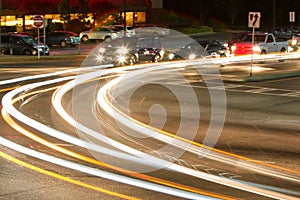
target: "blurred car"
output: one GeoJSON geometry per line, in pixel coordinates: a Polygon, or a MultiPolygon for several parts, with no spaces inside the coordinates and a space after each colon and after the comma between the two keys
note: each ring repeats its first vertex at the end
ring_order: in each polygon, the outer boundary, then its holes
{"type": "Polygon", "coordinates": [[[85,42],[89,40],[100,41],[115,39],[121,37],[122,33],[121,33],[119,28],[118,27],[108,26],[102,26],[93,29],[87,30],[89,31],[84,31],[79,34],[79,36],[83,42],[85,42]]]}
{"type": "Polygon", "coordinates": [[[2,34],[1,36],[1,40],[0,49],[1,53],[6,54],[28,55],[38,55],[38,51],[41,55],[50,55],[50,50],[48,46],[46,45],[40,44],[30,36],[21,34],[2,34]]]}
{"type": "Polygon", "coordinates": [[[227,47],[223,44],[218,41],[214,40],[210,41],[200,41],[198,42],[204,49],[208,54],[211,57],[228,57],[230,56],[230,52],[228,47],[227,47]]]}
{"type": "Polygon", "coordinates": [[[164,49],[161,41],[160,38],[155,36],[156,37],[143,37],[138,39],[137,42],[135,52],[136,58],[137,56],[137,61],[148,61],[157,62],[161,61],[164,55],[164,49]]]}
{"type": "Polygon", "coordinates": [[[156,36],[165,36],[170,34],[170,29],[156,26],[152,24],[142,24],[135,27],[135,31],[137,35],[156,36]]]}
{"type": "MultiPolygon", "coordinates": [[[[64,47],[69,46],[67,45],[74,46],[80,44],[81,41],[79,36],[75,33],[70,31],[55,31],[46,35],[46,43],[48,46],[59,45],[62,47],[64,47]]],[[[44,42],[44,36],[40,36],[40,42],[44,42]]]]}
{"type": "Polygon", "coordinates": [[[108,64],[113,63],[115,66],[130,65],[141,62],[157,62],[161,61],[164,55],[164,50],[161,41],[159,37],[126,37],[122,38],[119,38],[109,42],[105,42],[100,45],[98,57],[98,61],[102,64],[108,64]]]}
{"type": "Polygon", "coordinates": [[[215,40],[210,40],[206,41],[194,41],[184,46],[177,51],[174,52],[174,55],[170,56],[169,57],[170,60],[176,60],[185,59],[190,60],[199,58],[216,57],[226,57],[230,56],[230,52],[228,48],[229,47],[227,47],[221,43],[215,40]]]}
{"type": "Polygon", "coordinates": [[[232,37],[230,41],[227,42],[223,45],[229,49],[231,53],[235,50],[233,49],[231,49],[235,47],[234,44],[241,41],[246,37],[247,37],[247,34],[251,33],[248,31],[246,32],[240,32],[236,34],[232,37]]]}
{"type": "Polygon", "coordinates": [[[180,48],[179,50],[174,52],[173,55],[169,55],[169,59],[172,60],[181,60],[183,59],[190,60],[198,58],[202,58],[208,55],[206,51],[204,49],[197,41],[193,41],[180,48]]]}
{"type": "Polygon", "coordinates": [[[135,36],[136,34],[136,33],[135,29],[131,26],[126,26],[126,31],[124,35],[124,25],[112,25],[109,27],[113,27],[116,28],[119,33],[120,37],[122,36],[131,37],[135,36]]]}
{"type": "Polygon", "coordinates": [[[290,39],[295,35],[297,34],[297,33],[293,31],[293,29],[282,27],[278,27],[273,30],[273,34],[277,37],[281,38],[290,39]]]}
{"type": "Polygon", "coordinates": [[[131,37],[133,38],[117,38],[114,40],[109,41],[105,41],[98,45],[98,50],[97,59],[100,64],[114,64],[115,66],[124,65],[132,65],[137,62],[134,52],[136,45],[136,38],[131,37]]]}

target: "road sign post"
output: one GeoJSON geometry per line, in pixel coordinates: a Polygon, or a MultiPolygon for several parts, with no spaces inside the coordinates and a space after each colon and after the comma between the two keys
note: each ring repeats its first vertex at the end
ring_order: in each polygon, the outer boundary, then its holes
{"type": "Polygon", "coordinates": [[[291,28],[293,28],[293,24],[295,21],[295,12],[289,12],[289,20],[291,24],[291,28]]]}
{"type": "Polygon", "coordinates": [[[254,44],[254,40],[255,28],[260,28],[260,23],[261,13],[259,12],[249,12],[248,19],[248,27],[251,28],[252,28],[252,53],[251,64],[250,69],[249,76],[252,76],[253,60],[254,53],[253,50],[254,44]]]}
{"type": "Polygon", "coordinates": [[[38,50],[37,48],[38,52],[38,59],[40,59],[40,50],[39,52],[40,38],[39,29],[43,27],[44,25],[44,16],[40,15],[35,15],[33,18],[33,26],[37,28],[38,30],[38,48],[37,46],[38,50]]]}

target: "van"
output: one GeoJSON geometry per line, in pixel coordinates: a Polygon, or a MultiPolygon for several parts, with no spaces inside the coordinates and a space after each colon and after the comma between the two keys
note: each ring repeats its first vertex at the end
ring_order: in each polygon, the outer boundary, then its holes
{"type": "Polygon", "coordinates": [[[4,54],[19,55],[38,55],[38,50],[40,53],[40,55],[50,55],[50,51],[48,46],[46,45],[41,45],[43,44],[38,45],[37,42],[31,36],[22,34],[13,34],[7,33],[9,34],[2,34],[1,37],[0,51],[4,54]]]}

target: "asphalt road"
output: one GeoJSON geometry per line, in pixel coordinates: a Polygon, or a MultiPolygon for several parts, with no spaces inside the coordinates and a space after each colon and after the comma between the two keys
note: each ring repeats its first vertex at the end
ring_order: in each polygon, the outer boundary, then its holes
{"type": "MultiPolygon", "coordinates": [[[[70,112],[77,97],[81,103],[76,111],[77,117],[84,123],[93,127],[93,121],[89,121],[88,116],[96,116],[104,122],[99,125],[107,136],[138,150],[149,152],[161,159],[211,175],[232,180],[246,181],[256,187],[262,187],[283,194],[299,196],[299,182],[287,178],[292,176],[299,180],[300,163],[299,130],[300,115],[299,110],[299,60],[295,59],[282,62],[273,59],[266,62],[255,62],[253,66],[253,76],[249,76],[250,62],[243,64],[214,65],[219,73],[208,67],[199,71],[199,65],[181,68],[176,75],[173,71],[164,69],[144,74],[115,87],[114,92],[122,91],[116,100],[115,105],[120,111],[126,111],[126,97],[130,97],[129,105],[130,116],[143,123],[149,124],[170,133],[182,132],[181,137],[190,139],[189,134],[195,130],[193,125],[198,124],[196,133],[192,139],[197,143],[213,144],[218,151],[215,157],[203,156],[186,151],[178,157],[175,148],[164,149],[166,143],[149,138],[137,137],[136,132],[121,129],[113,118],[101,112],[105,108],[95,106],[97,101],[84,93],[94,86],[87,83],[78,88],[83,94],[67,93],[63,98],[63,107],[70,112]],[[210,130],[209,126],[214,118],[221,127],[221,134],[206,134],[210,131],[217,133],[214,127],[210,130]],[[222,126],[222,116],[225,110],[225,120],[222,126]],[[141,86],[138,89],[134,87],[136,83],[141,86]],[[188,113],[185,120],[183,116],[184,112],[188,113]],[[272,172],[265,173],[265,167],[272,172]],[[195,114],[199,108],[200,116],[195,114]],[[225,96],[218,95],[225,91],[225,96]],[[225,83],[218,82],[221,78],[225,83]],[[188,94],[193,91],[193,97],[188,94]],[[251,165],[244,165],[250,161],[251,165]],[[289,74],[283,78],[280,76],[289,74]],[[178,101],[178,97],[184,98],[178,101]]],[[[45,162],[17,152],[1,145],[0,150],[1,155],[0,198],[5,199],[123,199],[136,197],[142,199],[183,199],[174,196],[135,187],[45,162]],[[48,175],[52,173],[75,180],[78,185],[48,175]],[[19,161],[17,165],[7,154],[31,165],[27,165],[19,161]],[[117,196],[114,192],[128,196],[117,196]],[[42,174],[43,170],[47,170],[46,175],[42,174]]],[[[18,63],[10,62],[0,63],[1,70],[0,83],[1,98],[9,91],[26,84],[77,75],[76,70],[35,79],[22,79],[28,76],[58,72],[78,68],[85,57],[79,57],[75,59],[22,62],[18,63]],[[3,83],[14,78],[21,78],[15,82],[3,83]]],[[[27,90],[18,95],[21,99],[15,104],[16,108],[24,113],[32,119],[76,137],[79,133],[58,116],[50,102],[53,91],[43,89],[57,88],[68,80],[62,82],[27,90]]],[[[208,191],[211,195],[220,194],[223,198],[228,197],[247,199],[267,199],[267,197],[221,185],[205,180],[198,176],[170,171],[167,166],[145,173],[153,182],[154,177],[181,184],[180,188],[192,187],[198,191],[208,191]]],[[[63,154],[57,149],[52,149],[30,139],[12,129],[13,122],[5,123],[3,116],[0,121],[2,138],[18,143],[30,149],[79,164],[111,172],[115,170],[63,154]]],[[[64,141],[56,139],[19,123],[23,127],[44,139],[50,141],[58,147],[62,147],[84,156],[99,159],[127,170],[138,169],[138,165],[102,154],[97,154],[64,141]]],[[[120,68],[107,74],[105,78],[97,82],[97,88],[125,72],[120,68]]],[[[123,172],[117,173],[138,179],[133,174],[129,175],[123,172]]],[[[143,68],[143,66],[133,66],[133,68],[143,68]]]]}

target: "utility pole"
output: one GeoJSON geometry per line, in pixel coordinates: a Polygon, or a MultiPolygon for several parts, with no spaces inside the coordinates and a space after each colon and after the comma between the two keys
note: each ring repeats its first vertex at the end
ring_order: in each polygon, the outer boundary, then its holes
{"type": "MultiPolygon", "coordinates": [[[[2,0],[0,0],[0,46],[2,42],[1,39],[2,29],[1,31],[2,19],[2,0]]],[[[1,52],[0,51],[0,53],[1,53],[1,52]]]]}
{"type": "Polygon", "coordinates": [[[276,27],[276,0],[273,0],[273,31],[276,27]]]}
{"type": "Polygon", "coordinates": [[[123,9],[124,17],[123,24],[124,38],[126,35],[126,9],[125,11],[126,7],[126,0],[123,0],[123,9]]]}

